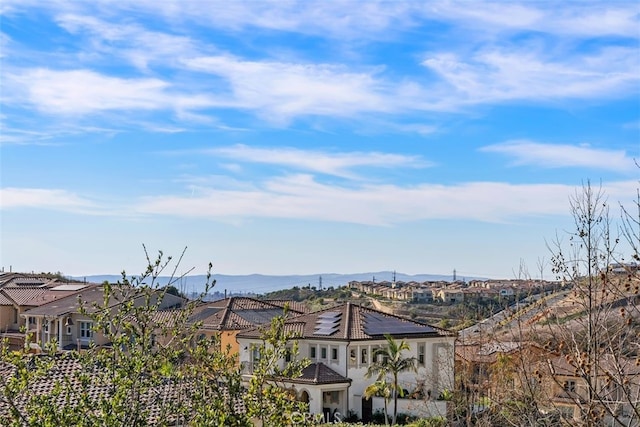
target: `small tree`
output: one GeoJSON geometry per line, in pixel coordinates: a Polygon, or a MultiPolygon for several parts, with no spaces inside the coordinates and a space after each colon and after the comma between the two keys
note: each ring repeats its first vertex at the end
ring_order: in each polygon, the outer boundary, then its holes
{"type": "Polygon", "coordinates": [[[377,374],[377,380],[386,382],[387,376],[390,375],[392,379],[390,386],[393,394],[394,402],[394,407],[392,421],[392,425],[395,425],[397,417],[397,398],[404,396],[404,390],[399,386],[398,379],[399,373],[407,371],[417,371],[415,357],[403,357],[402,352],[409,349],[409,345],[404,339],[398,342],[389,334],[384,334],[387,341],[386,346],[376,350],[373,355],[374,357],[374,363],[368,367],[367,378],[377,374]]]}
{"type": "MultiPolygon", "coordinates": [[[[276,373],[269,361],[278,359],[287,343],[281,318],[276,318],[271,328],[265,331],[264,341],[268,346],[265,362],[254,371],[256,378],[248,389],[243,382],[237,355],[220,346],[220,338],[200,339],[200,322],[193,322],[193,310],[214,285],[209,267],[204,291],[198,299],[184,302],[181,307],[166,311],[160,309],[169,288],[184,275],[176,274],[182,255],[175,265],[160,252],[155,260],[147,256],[148,266],[140,277],[128,278],[125,273],[117,284],[103,283],[103,302],[89,305],[80,300],[80,311],[92,322],[94,332],[103,334],[111,344],[103,347],[92,345],[89,349],[58,354],[56,341],[48,343],[43,354],[30,355],[27,348],[18,352],[10,352],[7,345],[0,345],[0,426],[42,426],[61,425],[118,427],[122,426],[177,425],[252,427],[251,418],[263,408],[265,418],[270,414],[278,414],[281,420],[295,407],[286,391],[265,384],[267,378],[276,373]],[[160,275],[170,275],[169,285],[160,285],[160,275]]],[[[287,373],[295,376],[299,371],[294,364],[287,373]]],[[[283,424],[271,423],[269,418],[266,425],[275,426],[283,424]]]]}
{"type": "Polygon", "coordinates": [[[386,381],[381,380],[377,380],[366,388],[364,392],[365,399],[370,399],[375,396],[382,397],[384,400],[384,411],[385,425],[388,425],[388,402],[390,398],[391,394],[391,389],[389,385],[386,381]]]}

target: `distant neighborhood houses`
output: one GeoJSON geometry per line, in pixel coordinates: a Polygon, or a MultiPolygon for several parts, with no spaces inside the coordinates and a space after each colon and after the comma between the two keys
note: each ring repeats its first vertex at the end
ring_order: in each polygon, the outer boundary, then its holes
{"type": "MultiPolygon", "coordinates": [[[[285,316],[287,327],[297,332],[295,339],[301,343],[298,358],[308,358],[311,362],[300,377],[287,380],[299,399],[309,404],[310,412],[331,419],[351,413],[366,421],[371,421],[374,412],[384,409],[385,401],[381,398],[365,398],[365,389],[375,380],[367,376],[368,367],[378,358],[376,351],[386,345],[385,333],[410,345],[405,356],[415,357],[417,372],[405,372],[400,377],[400,385],[412,394],[413,399],[401,399],[400,408],[402,412],[434,416],[446,416],[447,403],[437,397],[454,387],[454,349],[455,333],[349,302],[310,313],[302,303],[279,300],[261,300],[245,297],[230,297],[218,301],[200,302],[191,313],[187,323],[199,325],[199,335],[204,338],[218,333],[223,347],[238,355],[247,383],[253,373],[252,367],[261,355],[257,350],[261,342],[262,327],[278,316],[285,316]]],[[[32,353],[39,353],[48,345],[54,344],[61,355],[71,350],[83,351],[92,346],[111,347],[107,334],[97,328],[88,314],[96,310],[117,310],[119,305],[131,301],[135,304],[142,303],[135,287],[117,287],[108,302],[104,298],[105,285],[80,282],[67,283],[59,278],[13,274],[0,274],[0,318],[3,338],[8,339],[10,347],[19,348],[27,343],[32,353]]],[[[157,292],[157,324],[171,323],[186,302],[184,298],[164,292],[157,292]]],[[[160,345],[166,337],[159,335],[153,339],[160,345]]]]}
{"type": "Polygon", "coordinates": [[[371,281],[352,281],[347,285],[350,289],[358,291],[368,295],[374,295],[393,300],[415,303],[443,303],[454,304],[469,301],[508,299],[551,291],[559,288],[562,283],[555,281],[531,280],[474,280],[469,282],[458,281],[452,282],[443,281],[421,282],[383,281],[379,282],[371,281]]]}
{"type": "MultiPolygon", "coordinates": [[[[352,302],[329,305],[310,313],[305,303],[285,300],[269,300],[235,296],[198,303],[189,315],[188,324],[198,325],[198,337],[219,336],[221,345],[236,355],[245,381],[249,381],[260,358],[261,332],[275,318],[283,315],[286,329],[294,332],[299,345],[298,357],[311,361],[300,377],[283,380],[298,400],[308,403],[310,412],[329,420],[337,414],[351,414],[366,422],[386,406],[383,397],[367,397],[366,389],[375,379],[367,375],[368,367],[377,361],[377,350],[387,345],[385,334],[408,343],[405,355],[416,360],[417,372],[402,372],[398,382],[409,398],[402,397],[398,404],[400,412],[422,416],[448,416],[449,410],[446,395],[455,389],[478,401],[501,397],[527,385],[532,377],[544,372],[545,380],[535,381],[532,387],[548,396],[547,408],[559,411],[568,419],[581,419],[580,402],[588,397],[585,381],[561,356],[531,342],[463,342],[454,332],[352,302]]],[[[48,344],[54,344],[62,356],[72,350],[82,351],[93,345],[107,347],[111,344],[93,324],[86,310],[115,310],[125,301],[140,303],[135,287],[118,287],[108,304],[104,305],[104,285],[69,281],[57,276],[0,273],[0,321],[1,335],[13,349],[23,348],[28,341],[32,353],[38,353],[48,344]]],[[[563,283],[537,280],[475,280],[467,282],[350,281],[347,286],[353,292],[409,303],[451,304],[487,300],[512,300],[532,294],[549,293],[561,289],[563,283]]],[[[156,301],[158,324],[172,321],[188,301],[181,296],[159,291],[156,301]]],[[[607,385],[606,399],[616,404],[622,418],[633,420],[635,402],[625,402],[620,388],[605,375],[598,382],[607,385]]],[[[634,358],[625,356],[622,360],[621,384],[630,387],[636,397],[640,395],[640,372],[634,358]]],[[[73,367],[67,359],[60,359],[61,366],[73,367]]],[[[160,345],[166,337],[159,335],[156,342],[160,345]]],[[[289,361],[284,357],[279,363],[283,366],[289,361]]]]}

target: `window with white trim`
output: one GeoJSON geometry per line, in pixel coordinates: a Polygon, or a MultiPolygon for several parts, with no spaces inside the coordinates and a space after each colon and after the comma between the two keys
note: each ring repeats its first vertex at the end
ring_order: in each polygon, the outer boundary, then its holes
{"type": "Polygon", "coordinates": [[[320,358],[324,360],[328,359],[327,358],[327,347],[325,346],[321,346],[320,350],[320,358]]]}
{"type": "Polygon", "coordinates": [[[421,365],[425,365],[425,343],[419,343],[418,346],[418,364],[421,365]]]}
{"type": "Polygon", "coordinates": [[[79,323],[80,333],[80,338],[87,339],[92,339],[93,337],[93,322],[84,321],[80,321],[79,323]]]}

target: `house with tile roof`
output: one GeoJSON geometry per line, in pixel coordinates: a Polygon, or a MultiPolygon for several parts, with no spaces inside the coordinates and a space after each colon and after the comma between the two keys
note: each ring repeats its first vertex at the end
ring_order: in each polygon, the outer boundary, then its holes
{"type": "MultiPolygon", "coordinates": [[[[305,310],[303,305],[283,300],[262,300],[246,297],[230,297],[211,302],[203,302],[194,307],[187,320],[189,324],[199,323],[199,337],[204,338],[211,338],[215,335],[219,336],[222,349],[230,348],[232,354],[240,352],[236,336],[239,332],[270,323],[274,317],[285,315],[285,309],[288,316],[294,316],[303,314],[305,310]]],[[[156,315],[158,324],[171,321],[172,312],[160,310],[156,315]]],[[[159,336],[158,343],[172,338],[159,336]]]]}
{"type": "MultiPolygon", "coordinates": [[[[299,343],[299,358],[308,358],[312,362],[303,372],[301,377],[283,381],[295,390],[298,398],[309,403],[309,409],[312,414],[323,414],[329,421],[334,414],[345,415],[352,412],[365,421],[369,421],[373,412],[384,407],[382,398],[365,399],[364,390],[376,380],[367,376],[367,370],[374,360],[376,350],[386,345],[385,333],[397,340],[406,340],[410,349],[404,353],[403,357],[415,357],[417,362],[417,372],[402,372],[399,377],[400,384],[410,395],[420,397],[413,399],[399,399],[398,411],[423,416],[446,416],[446,402],[436,400],[443,390],[452,390],[454,386],[454,350],[455,334],[449,331],[351,303],[341,305],[297,316],[286,321],[285,327],[294,333],[299,343]]],[[[240,349],[239,355],[246,377],[250,377],[253,365],[260,356],[259,352],[261,331],[254,328],[236,334],[240,349]]],[[[282,367],[288,360],[281,360],[282,367]]]]}
{"type": "Polygon", "coordinates": [[[541,388],[549,400],[549,408],[559,411],[567,422],[581,423],[588,419],[589,415],[585,412],[590,409],[604,412],[604,416],[599,425],[621,425],[635,427],[640,426],[640,365],[637,357],[627,357],[619,355],[607,354],[601,355],[597,361],[597,375],[592,378],[593,390],[590,390],[589,383],[581,372],[576,362],[570,363],[564,355],[552,354],[537,366],[542,373],[541,388]]]}
{"type": "MultiPolygon", "coordinates": [[[[59,350],[68,350],[85,348],[92,344],[99,345],[106,345],[110,344],[104,334],[95,330],[90,314],[101,310],[116,311],[120,305],[130,301],[137,305],[147,303],[145,299],[146,295],[138,288],[130,286],[120,286],[112,288],[109,300],[105,302],[105,291],[104,286],[95,284],[87,285],[66,285],[70,294],[30,309],[21,314],[27,326],[26,332],[32,336],[32,348],[37,351],[49,342],[55,341],[59,350]]],[[[158,293],[158,298],[163,298],[158,304],[158,310],[181,307],[184,302],[183,298],[167,293],[158,293]]],[[[150,303],[155,304],[156,300],[150,303]]]]}
{"type": "Polygon", "coordinates": [[[43,275],[34,275],[18,273],[5,273],[0,276],[0,329],[3,338],[8,339],[12,349],[21,348],[24,344],[24,333],[20,330],[26,326],[26,320],[23,314],[27,311],[77,293],[88,285],[86,283],[76,282],[66,282],[43,275]]]}

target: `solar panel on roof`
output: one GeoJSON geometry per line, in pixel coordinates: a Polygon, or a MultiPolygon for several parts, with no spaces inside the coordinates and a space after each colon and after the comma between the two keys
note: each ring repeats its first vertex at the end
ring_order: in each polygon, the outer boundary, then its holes
{"type": "Polygon", "coordinates": [[[273,318],[277,316],[282,315],[282,310],[278,308],[272,308],[274,309],[239,310],[235,311],[236,314],[246,321],[256,325],[269,323],[273,318]]]}
{"type": "Polygon", "coordinates": [[[436,332],[433,328],[427,325],[422,325],[408,321],[389,316],[385,316],[377,313],[364,313],[364,332],[369,335],[383,335],[387,333],[392,334],[406,334],[429,333],[436,332]]]}
{"type": "Polygon", "coordinates": [[[317,316],[315,327],[314,334],[319,335],[331,335],[335,333],[339,330],[340,320],[343,312],[335,311],[331,311],[329,312],[325,312],[317,316]]]}
{"type": "Polygon", "coordinates": [[[323,335],[327,336],[331,335],[336,332],[337,332],[337,328],[318,328],[320,329],[316,329],[314,332],[315,335],[323,335]]]}

